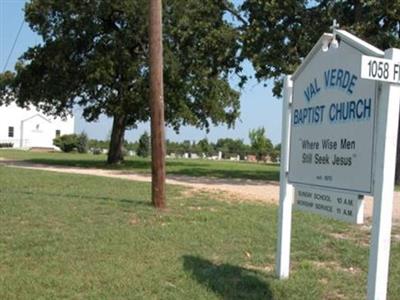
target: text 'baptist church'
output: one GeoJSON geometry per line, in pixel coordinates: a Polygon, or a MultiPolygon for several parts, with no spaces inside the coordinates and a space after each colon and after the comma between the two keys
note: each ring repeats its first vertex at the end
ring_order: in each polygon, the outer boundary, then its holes
{"type": "MultiPolygon", "coordinates": [[[[328,120],[332,123],[347,121],[359,121],[364,119],[368,119],[372,116],[371,109],[372,101],[371,96],[367,98],[363,98],[340,101],[340,100],[333,103],[328,107],[325,105],[316,105],[295,109],[293,113],[293,125],[298,126],[313,124],[321,124],[328,120]]],[[[351,96],[356,85],[358,78],[357,76],[346,70],[334,68],[323,72],[323,89],[337,89],[342,91],[351,96]]],[[[321,92],[321,86],[316,77],[307,86],[304,91],[305,101],[310,103],[312,99],[321,92]]]]}

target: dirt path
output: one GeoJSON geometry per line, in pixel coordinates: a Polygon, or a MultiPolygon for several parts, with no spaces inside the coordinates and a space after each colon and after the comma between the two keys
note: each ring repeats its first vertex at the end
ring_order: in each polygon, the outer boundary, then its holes
{"type": "MultiPolygon", "coordinates": [[[[238,201],[257,201],[267,203],[272,203],[277,204],[279,200],[279,182],[238,179],[221,179],[200,177],[174,176],[168,175],[167,180],[168,184],[190,187],[194,190],[212,192],[220,194],[224,199],[238,201]]],[[[151,176],[149,175],[117,170],[82,168],[58,166],[52,166],[40,164],[35,164],[19,161],[0,159],[0,164],[6,165],[11,167],[15,167],[28,169],[43,170],[55,172],[90,175],[124,179],[143,182],[151,182],[151,176]]],[[[393,217],[397,223],[400,221],[400,193],[395,191],[394,200],[394,204],[393,217]]],[[[371,218],[372,214],[372,197],[366,197],[364,214],[366,218],[371,218]]]]}

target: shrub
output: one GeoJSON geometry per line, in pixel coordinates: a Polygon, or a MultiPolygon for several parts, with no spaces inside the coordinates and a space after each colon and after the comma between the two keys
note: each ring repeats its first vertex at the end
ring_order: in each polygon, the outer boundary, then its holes
{"type": "Polygon", "coordinates": [[[0,143],[0,148],[13,148],[13,143],[0,143]]]}
{"type": "Polygon", "coordinates": [[[76,134],[70,134],[66,135],[63,135],[54,139],[53,142],[54,145],[58,147],[64,152],[70,152],[77,148],[78,140],[78,138],[76,134]]]}
{"type": "Polygon", "coordinates": [[[125,157],[129,155],[127,154],[129,154],[127,149],[124,147],[122,147],[122,156],[125,157]]]}
{"type": "Polygon", "coordinates": [[[92,152],[94,155],[98,155],[102,154],[102,149],[98,148],[94,148],[93,147],[92,152]]]}
{"type": "Polygon", "coordinates": [[[88,144],[89,140],[87,134],[83,132],[81,134],[77,136],[76,141],[76,147],[78,152],[81,153],[87,153],[88,151],[88,144]]]}
{"type": "Polygon", "coordinates": [[[147,157],[149,156],[150,146],[150,138],[147,132],[145,131],[141,137],[139,139],[137,154],[138,156],[143,157],[147,157]]]}

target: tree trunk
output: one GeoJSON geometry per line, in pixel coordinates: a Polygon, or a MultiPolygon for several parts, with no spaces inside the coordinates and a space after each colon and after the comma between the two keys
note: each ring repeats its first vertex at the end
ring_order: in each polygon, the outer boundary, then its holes
{"type": "Polygon", "coordinates": [[[109,164],[120,164],[123,160],[123,155],[122,151],[123,149],[124,135],[126,126],[126,114],[115,114],[114,117],[111,136],[108,155],[107,162],[109,164]]]}
{"type": "MultiPolygon", "coordinates": [[[[399,129],[397,139],[397,148],[396,165],[395,180],[395,184],[398,185],[400,184],[400,126],[399,129]]],[[[399,119],[399,127],[400,125],[400,117],[399,119]]]]}

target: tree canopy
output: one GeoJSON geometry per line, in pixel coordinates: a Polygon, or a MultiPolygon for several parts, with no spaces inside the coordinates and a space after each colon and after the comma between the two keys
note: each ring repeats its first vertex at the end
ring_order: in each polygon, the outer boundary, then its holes
{"type": "MultiPolygon", "coordinates": [[[[385,1],[371,0],[367,1],[351,0],[344,1],[324,0],[311,1],[305,0],[289,0],[285,1],[265,0],[244,0],[241,6],[237,9],[240,13],[239,21],[242,34],[243,49],[241,53],[242,57],[251,60],[255,69],[255,76],[260,80],[274,80],[273,92],[275,96],[281,96],[283,79],[284,75],[293,73],[321,35],[325,32],[331,32],[332,20],[337,19],[341,29],[345,29],[382,50],[400,47],[400,1],[385,1]]],[[[400,144],[398,141],[396,169],[396,183],[400,184],[400,144]]],[[[400,130],[398,140],[400,140],[400,130]]]]}
{"type": "MultiPolygon", "coordinates": [[[[78,105],[82,107],[84,118],[88,121],[96,121],[102,113],[114,119],[110,147],[109,162],[116,162],[122,159],[122,145],[125,128],[134,128],[138,123],[147,121],[149,117],[148,21],[147,17],[148,1],[144,0],[131,1],[93,0],[82,1],[32,0],[25,6],[25,18],[32,30],[42,37],[43,42],[30,48],[25,52],[16,66],[16,73],[12,83],[12,89],[20,106],[33,104],[49,114],[63,116],[70,114],[74,106],[78,105]]],[[[232,127],[239,114],[239,93],[229,85],[228,76],[234,72],[240,72],[238,53],[240,45],[237,36],[237,30],[224,19],[224,9],[214,0],[199,1],[193,0],[182,1],[173,0],[164,2],[163,14],[164,32],[164,67],[166,122],[178,131],[181,125],[190,125],[207,129],[212,125],[225,123],[232,127]]],[[[0,87],[10,80],[9,76],[0,81],[0,87]]]]}
{"type": "Polygon", "coordinates": [[[332,31],[330,27],[334,18],[338,21],[341,29],[345,29],[379,48],[384,49],[392,47],[400,47],[400,1],[363,1],[353,0],[347,1],[319,0],[315,1],[301,0],[276,1],[272,0],[244,0],[242,5],[238,9],[241,14],[241,26],[243,49],[241,55],[251,61],[255,69],[255,76],[260,80],[274,80],[273,93],[277,96],[281,95],[283,75],[293,73],[323,33],[332,31]]]}

